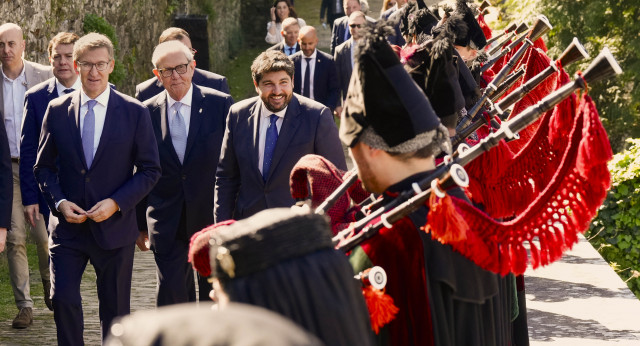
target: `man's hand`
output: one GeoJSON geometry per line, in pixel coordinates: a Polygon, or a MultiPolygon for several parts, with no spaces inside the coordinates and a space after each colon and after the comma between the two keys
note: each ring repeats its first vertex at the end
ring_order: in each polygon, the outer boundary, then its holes
{"type": "Polygon", "coordinates": [[[334,116],[338,118],[338,120],[341,116],[341,115],[343,108],[342,106],[337,106],[334,111],[334,116]]]}
{"type": "Polygon", "coordinates": [[[40,215],[39,209],[39,205],[37,204],[31,204],[33,205],[28,205],[24,207],[24,211],[25,217],[28,220],[32,227],[36,228],[36,221],[40,221],[39,213],[40,215]]]}
{"type": "Polygon", "coordinates": [[[140,230],[138,238],[136,240],[136,244],[141,251],[148,251],[149,249],[148,241],[149,241],[148,235],[148,231],[144,230],[140,230]]]}
{"type": "Polygon", "coordinates": [[[58,209],[63,215],[66,221],[70,223],[83,223],[87,218],[87,212],[85,211],[74,203],[69,201],[63,201],[58,205],[58,209]]]}
{"type": "Polygon", "coordinates": [[[101,222],[107,219],[113,215],[119,208],[116,202],[112,198],[107,198],[97,203],[88,211],[86,215],[91,219],[96,222],[101,222]]]}
{"type": "Polygon", "coordinates": [[[0,227],[0,253],[2,253],[4,251],[6,243],[7,229],[8,228],[4,228],[0,227]]]}

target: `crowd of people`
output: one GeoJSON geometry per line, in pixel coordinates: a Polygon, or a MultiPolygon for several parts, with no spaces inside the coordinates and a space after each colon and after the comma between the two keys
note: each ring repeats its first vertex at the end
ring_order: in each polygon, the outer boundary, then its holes
{"type": "MultiPolygon", "coordinates": [[[[426,204],[345,255],[335,248],[336,212],[330,213],[331,219],[310,213],[292,195],[291,174],[300,160],[316,154],[328,175],[308,182],[321,186],[324,179],[341,179],[347,168],[343,145],[348,147],[362,185],[351,189],[352,196],[373,194],[386,204],[436,170],[436,161],[452,151],[450,137],[455,136],[457,123],[477,101],[489,75],[473,67],[487,42],[472,7],[463,0],[444,12],[427,8],[422,1],[385,1],[379,20],[367,16],[368,4],[365,0],[323,1],[321,15],[332,27],[331,52],[318,51],[318,33],[298,17],[290,0],[276,0],[271,10],[265,41],[275,44],[253,60],[250,73],[258,96],[234,102],[225,76],[198,69],[188,33],[182,28],[168,27],[161,35],[151,57],[154,77],[136,86],[134,98],[119,92],[108,80],[114,68],[114,47],[107,37],[93,32],[82,37],[62,31],[52,38],[48,48],[50,67],[22,59],[25,44],[21,27],[11,23],[0,25],[0,57],[3,80],[0,84],[0,252],[6,248],[17,311],[12,327],[28,328],[34,319],[25,246],[27,229],[36,240],[46,306],[53,311],[59,345],[84,345],[80,282],[88,262],[95,267],[102,341],[117,345],[156,344],[191,344],[196,337],[237,343],[264,340],[277,344],[316,345],[528,345],[523,291],[513,275],[495,274],[459,253],[432,234],[420,230],[432,214],[426,204]],[[153,251],[157,275],[157,312],[129,315],[134,250],[153,251]],[[365,273],[374,265],[381,266],[389,276],[384,292],[371,289],[365,273]],[[165,306],[214,300],[220,312],[195,312],[196,306],[165,306]],[[370,308],[377,299],[386,301],[386,307],[370,308]],[[334,117],[341,117],[339,130],[334,117]]],[[[472,203],[461,188],[446,191],[468,205],[472,203]]],[[[347,224],[367,213],[357,209],[347,224]]]]}

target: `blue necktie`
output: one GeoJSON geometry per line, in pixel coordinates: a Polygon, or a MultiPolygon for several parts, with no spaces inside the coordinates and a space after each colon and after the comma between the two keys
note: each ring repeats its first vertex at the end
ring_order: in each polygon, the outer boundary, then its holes
{"type": "Polygon", "coordinates": [[[290,48],[292,47],[288,48],[289,53],[286,55],[291,55],[295,52],[293,52],[294,48],[290,48]]]}
{"type": "Polygon", "coordinates": [[[63,90],[64,94],[68,94],[74,91],[74,89],[68,88],[69,89],[65,89],[64,92],[63,90]]]}
{"type": "Polygon", "coordinates": [[[303,91],[302,95],[306,97],[310,97],[310,62],[311,58],[304,58],[306,61],[306,67],[303,84],[303,91]]]}
{"type": "Polygon", "coordinates": [[[270,123],[267,129],[264,149],[263,164],[262,172],[263,180],[266,182],[271,165],[278,137],[278,132],[276,122],[278,120],[278,116],[273,113],[270,117],[270,123]]]}
{"type": "Polygon", "coordinates": [[[171,122],[170,132],[173,144],[176,152],[179,159],[180,163],[183,163],[185,151],[186,150],[187,138],[186,126],[183,118],[179,111],[182,104],[181,102],[175,102],[173,106],[174,112],[173,118],[171,122]]]}
{"type": "Polygon", "coordinates": [[[95,115],[93,109],[97,102],[96,100],[90,100],[87,102],[88,110],[85,116],[83,125],[82,134],[82,142],[85,159],[88,168],[91,167],[94,156],[94,151],[95,119],[95,115]]]}

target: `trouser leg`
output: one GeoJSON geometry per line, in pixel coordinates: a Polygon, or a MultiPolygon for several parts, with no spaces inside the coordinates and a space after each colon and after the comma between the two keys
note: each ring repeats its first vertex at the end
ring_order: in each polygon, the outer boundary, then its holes
{"type": "Polygon", "coordinates": [[[12,162],[13,184],[13,199],[11,219],[11,229],[7,235],[6,246],[9,269],[10,279],[15,301],[18,308],[33,307],[33,301],[30,296],[29,277],[29,272],[26,248],[26,222],[22,203],[19,180],[19,167],[18,163],[12,162]]]}
{"type": "Polygon", "coordinates": [[[158,283],[157,290],[157,307],[173,304],[189,302],[195,301],[195,284],[193,270],[188,262],[188,244],[180,240],[176,240],[169,253],[162,253],[154,252],[154,258],[155,256],[158,283]]]}

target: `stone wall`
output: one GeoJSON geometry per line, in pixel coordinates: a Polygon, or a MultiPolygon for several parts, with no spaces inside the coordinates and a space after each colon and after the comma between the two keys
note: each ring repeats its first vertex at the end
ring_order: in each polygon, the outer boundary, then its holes
{"type": "Polygon", "coordinates": [[[8,0],[0,2],[0,15],[4,22],[11,21],[22,26],[27,44],[25,59],[47,64],[47,46],[50,39],[59,31],[71,31],[81,36],[83,32],[83,20],[86,13],[94,14],[103,18],[115,28],[119,43],[118,60],[123,62],[128,77],[116,84],[117,88],[126,93],[133,94],[136,84],[152,76],[151,55],[160,33],[167,27],[172,25],[172,17],[178,13],[209,15],[209,32],[211,71],[222,71],[226,60],[232,49],[238,49],[242,41],[240,37],[240,1],[230,0],[113,0],[106,1],[89,0],[8,0]]]}

